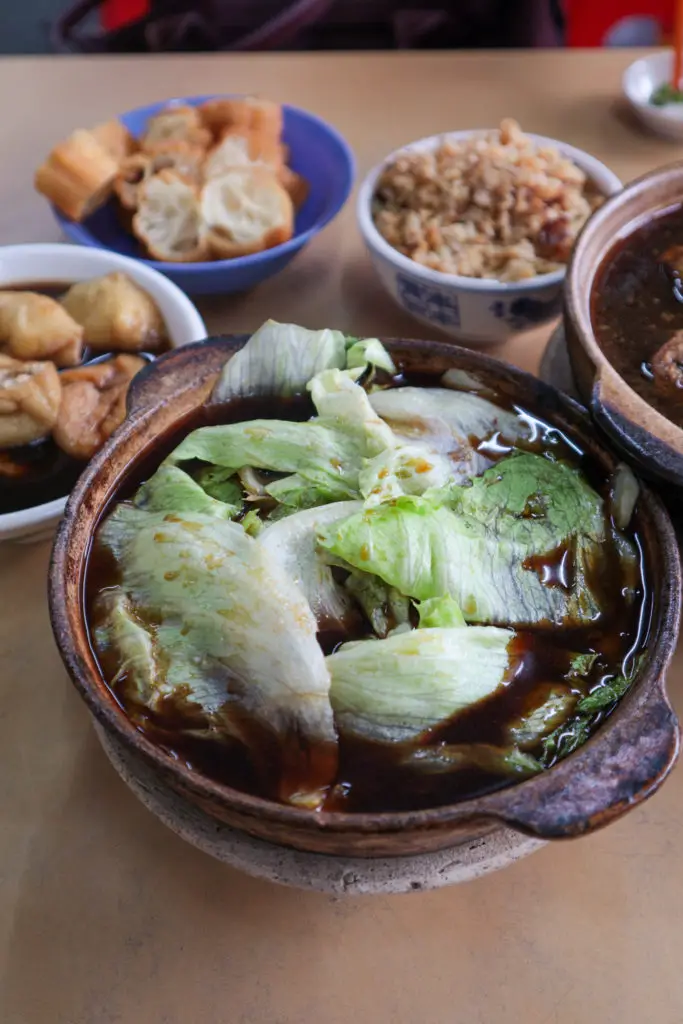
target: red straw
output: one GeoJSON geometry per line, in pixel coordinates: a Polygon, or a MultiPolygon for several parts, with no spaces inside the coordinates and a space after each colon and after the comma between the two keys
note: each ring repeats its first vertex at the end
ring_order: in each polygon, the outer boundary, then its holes
{"type": "Polygon", "coordinates": [[[673,78],[672,85],[675,90],[679,90],[681,86],[681,81],[683,70],[683,0],[676,0],[675,11],[674,34],[674,55],[673,78]]]}

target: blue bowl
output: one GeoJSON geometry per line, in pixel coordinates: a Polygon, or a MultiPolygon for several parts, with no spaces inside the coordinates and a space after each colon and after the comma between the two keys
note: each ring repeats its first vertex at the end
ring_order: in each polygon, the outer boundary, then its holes
{"type": "MultiPolygon", "coordinates": [[[[335,129],[317,117],[298,108],[283,105],[284,123],[283,140],[290,150],[289,166],[309,182],[309,195],[296,216],[294,234],[290,241],[260,253],[227,260],[182,264],[145,259],[136,238],[122,228],[114,200],[108,203],[81,224],[66,218],[53,207],[54,214],[64,233],[74,242],[88,246],[109,249],[138,259],[164,274],[188,294],[229,294],[247,290],[281,271],[304,246],[340,212],[350,193],[355,173],[354,157],[347,143],[335,129]]],[[[138,108],[120,116],[121,121],[136,138],[143,133],[148,119],[172,103],[197,105],[216,96],[199,96],[166,101],[138,108]]]]}

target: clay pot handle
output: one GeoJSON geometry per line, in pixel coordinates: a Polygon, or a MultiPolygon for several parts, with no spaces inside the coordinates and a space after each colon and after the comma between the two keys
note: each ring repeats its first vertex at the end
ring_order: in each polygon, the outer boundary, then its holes
{"type": "MultiPolygon", "coordinates": [[[[604,367],[594,382],[590,402],[590,411],[597,425],[621,450],[623,455],[638,467],[639,471],[646,477],[651,476],[654,466],[658,477],[664,477],[677,486],[683,486],[683,447],[673,436],[666,439],[634,422],[633,412],[628,409],[629,397],[625,392],[626,386],[615,372],[604,367]]],[[[674,426],[665,422],[663,429],[668,433],[674,433],[674,426]]],[[[648,407],[652,416],[657,415],[652,408],[648,407]]]]}
{"type": "Polygon", "coordinates": [[[129,418],[142,415],[150,408],[175,396],[186,387],[210,382],[216,377],[229,357],[247,341],[249,335],[231,335],[223,337],[215,337],[182,346],[165,353],[142,369],[131,382],[127,397],[127,410],[129,418]]]}
{"type": "Polygon", "coordinates": [[[680,732],[676,716],[668,700],[660,676],[649,692],[640,696],[640,704],[611,729],[608,740],[603,736],[590,741],[536,782],[537,788],[532,806],[520,786],[516,801],[508,790],[500,817],[506,824],[542,839],[569,838],[587,833],[607,824],[631,806],[642,801],[655,791],[674,765],[679,752],[680,732]]]}

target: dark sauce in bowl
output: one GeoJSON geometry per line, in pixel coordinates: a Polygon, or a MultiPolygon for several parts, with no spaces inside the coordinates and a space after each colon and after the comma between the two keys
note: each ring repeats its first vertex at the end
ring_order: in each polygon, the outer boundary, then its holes
{"type": "MultiPolygon", "coordinates": [[[[6,449],[0,448],[0,515],[22,511],[68,496],[87,463],[63,452],[49,436],[30,444],[6,449]]],[[[37,292],[57,300],[67,291],[73,282],[57,283],[28,282],[2,287],[1,291],[26,291],[37,292]]],[[[96,352],[85,346],[79,366],[105,361],[116,355],[116,350],[96,352]]],[[[147,361],[152,361],[156,355],[138,351],[137,356],[147,361]]]]}
{"type": "MultiPolygon", "coordinates": [[[[554,630],[548,622],[533,630],[518,630],[511,649],[511,678],[496,693],[436,727],[424,740],[426,745],[483,743],[498,746],[507,744],[506,733],[510,724],[538,704],[538,692],[554,684],[567,685],[565,678],[572,655],[578,652],[598,652],[588,678],[576,681],[577,699],[609,676],[632,669],[635,656],[646,644],[652,607],[641,560],[636,569],[635,598],[630,604],[622,591],[626,581],[616,547],[609,541],[601,547],[599,562],[591,567],[591,585],[605,611],[597,622],[577,629],[554,630]]],[[[509,785],[518,780],[474,768],[441,774],[420,774],[401,762],[407,750],[403,745],[383,744],[340,735],[339,766],[336,782],[324,809],[351,812],[397,811],[445,805],[509,785]]],[[[271,799],[276,797],[274,774],[268,781],[243,748],[180,733],[180,726],[188,727],[187,713],[181,716],[170,698],[157,713],[124,697],[121,684],[125,682],[117,658],[96,655],[103,677],[116,700],[141,732],[175,759],[198,773],[237,789],[271,799]]],[[[239,400],[222,409],[203,408],[164,437],[152,456],[133,463],[103,516],[119,502],[128,499],[189,432],[204,425],[258,419],[307,419],[315,412],[307,399],[277,400],[272,398],[239,400]]],[[[576,445],[542,419],[513,406],[537,425],[536,439],[517,446],[538,453],[549,450],[578,467],[606,501],[609,484],[604,468],[578,450],[576,445]]],[[[86,570],[85,602],[86,618],[90,632],[98,625],[93,609],[97,594],[121,581],[115,562],[94,543],[86,570]]],[[[534,570],[553,585],[563,586],[572,554],[564,547],[535,560],[534,570]]],[[[361,615],[347,624],[347,632],[322,629],[317,638],[327,655],[342,642],[374,635],[361,615]]],[[[440,376],[413,374],[396,377],[394,385],[439,386],[440,376]]],[[[502,396],[495,396],[497,405],[514,407],[502,396]]],[[[632,532],[628,535],[640,550],[638,535],[632,532]]],[[[254,735],[253,748],[265,740],[254,735]]]]}
{"type": "Polygon", "coordinates": [[[604,354],[627,384],[658,411],[683,428],[683,342],[680,347],[681,370],[680,385],[663,386],[653,369],[653,356],[678,331],[683,330],[683,287],[680,273],[675,272],[663,257],[673,247],[683,245],[683,206],[665,212],[638,228],[625,239],[618,241],[606,257],[594,281],[591,299],[591,317],[596,337],[604,354]]]}

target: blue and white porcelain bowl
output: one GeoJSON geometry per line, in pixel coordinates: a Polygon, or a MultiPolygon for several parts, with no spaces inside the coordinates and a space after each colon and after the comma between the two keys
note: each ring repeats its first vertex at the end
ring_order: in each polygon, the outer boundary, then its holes
{"type": "MultiPolygon", "coordinates": [[[[386,166],[404,152],[428,152],[437,148],[446,139],[456,141],[489,132],[485,129],[458,131],[424,138],[393,152],[367,175],[360,188],[357,204],[357,218],[360,230],[374,265],[385,288],[398,304],[419,321],[465,343],[483,344],[503,341],[512,334],[529,329],[551,320],[561,313],[565,269],[516,282],[502,282],[491,279],[481,279],[440,272],[420,265],[391,246],[375,227],[372,217],[372,202],[378,179],[386,166]]],[[[622,190],[622,182],[611,170],[591,155],[561,141],[527,133],[538,146],[553,146],[582,169],[605,197],[622,190]]]]}

